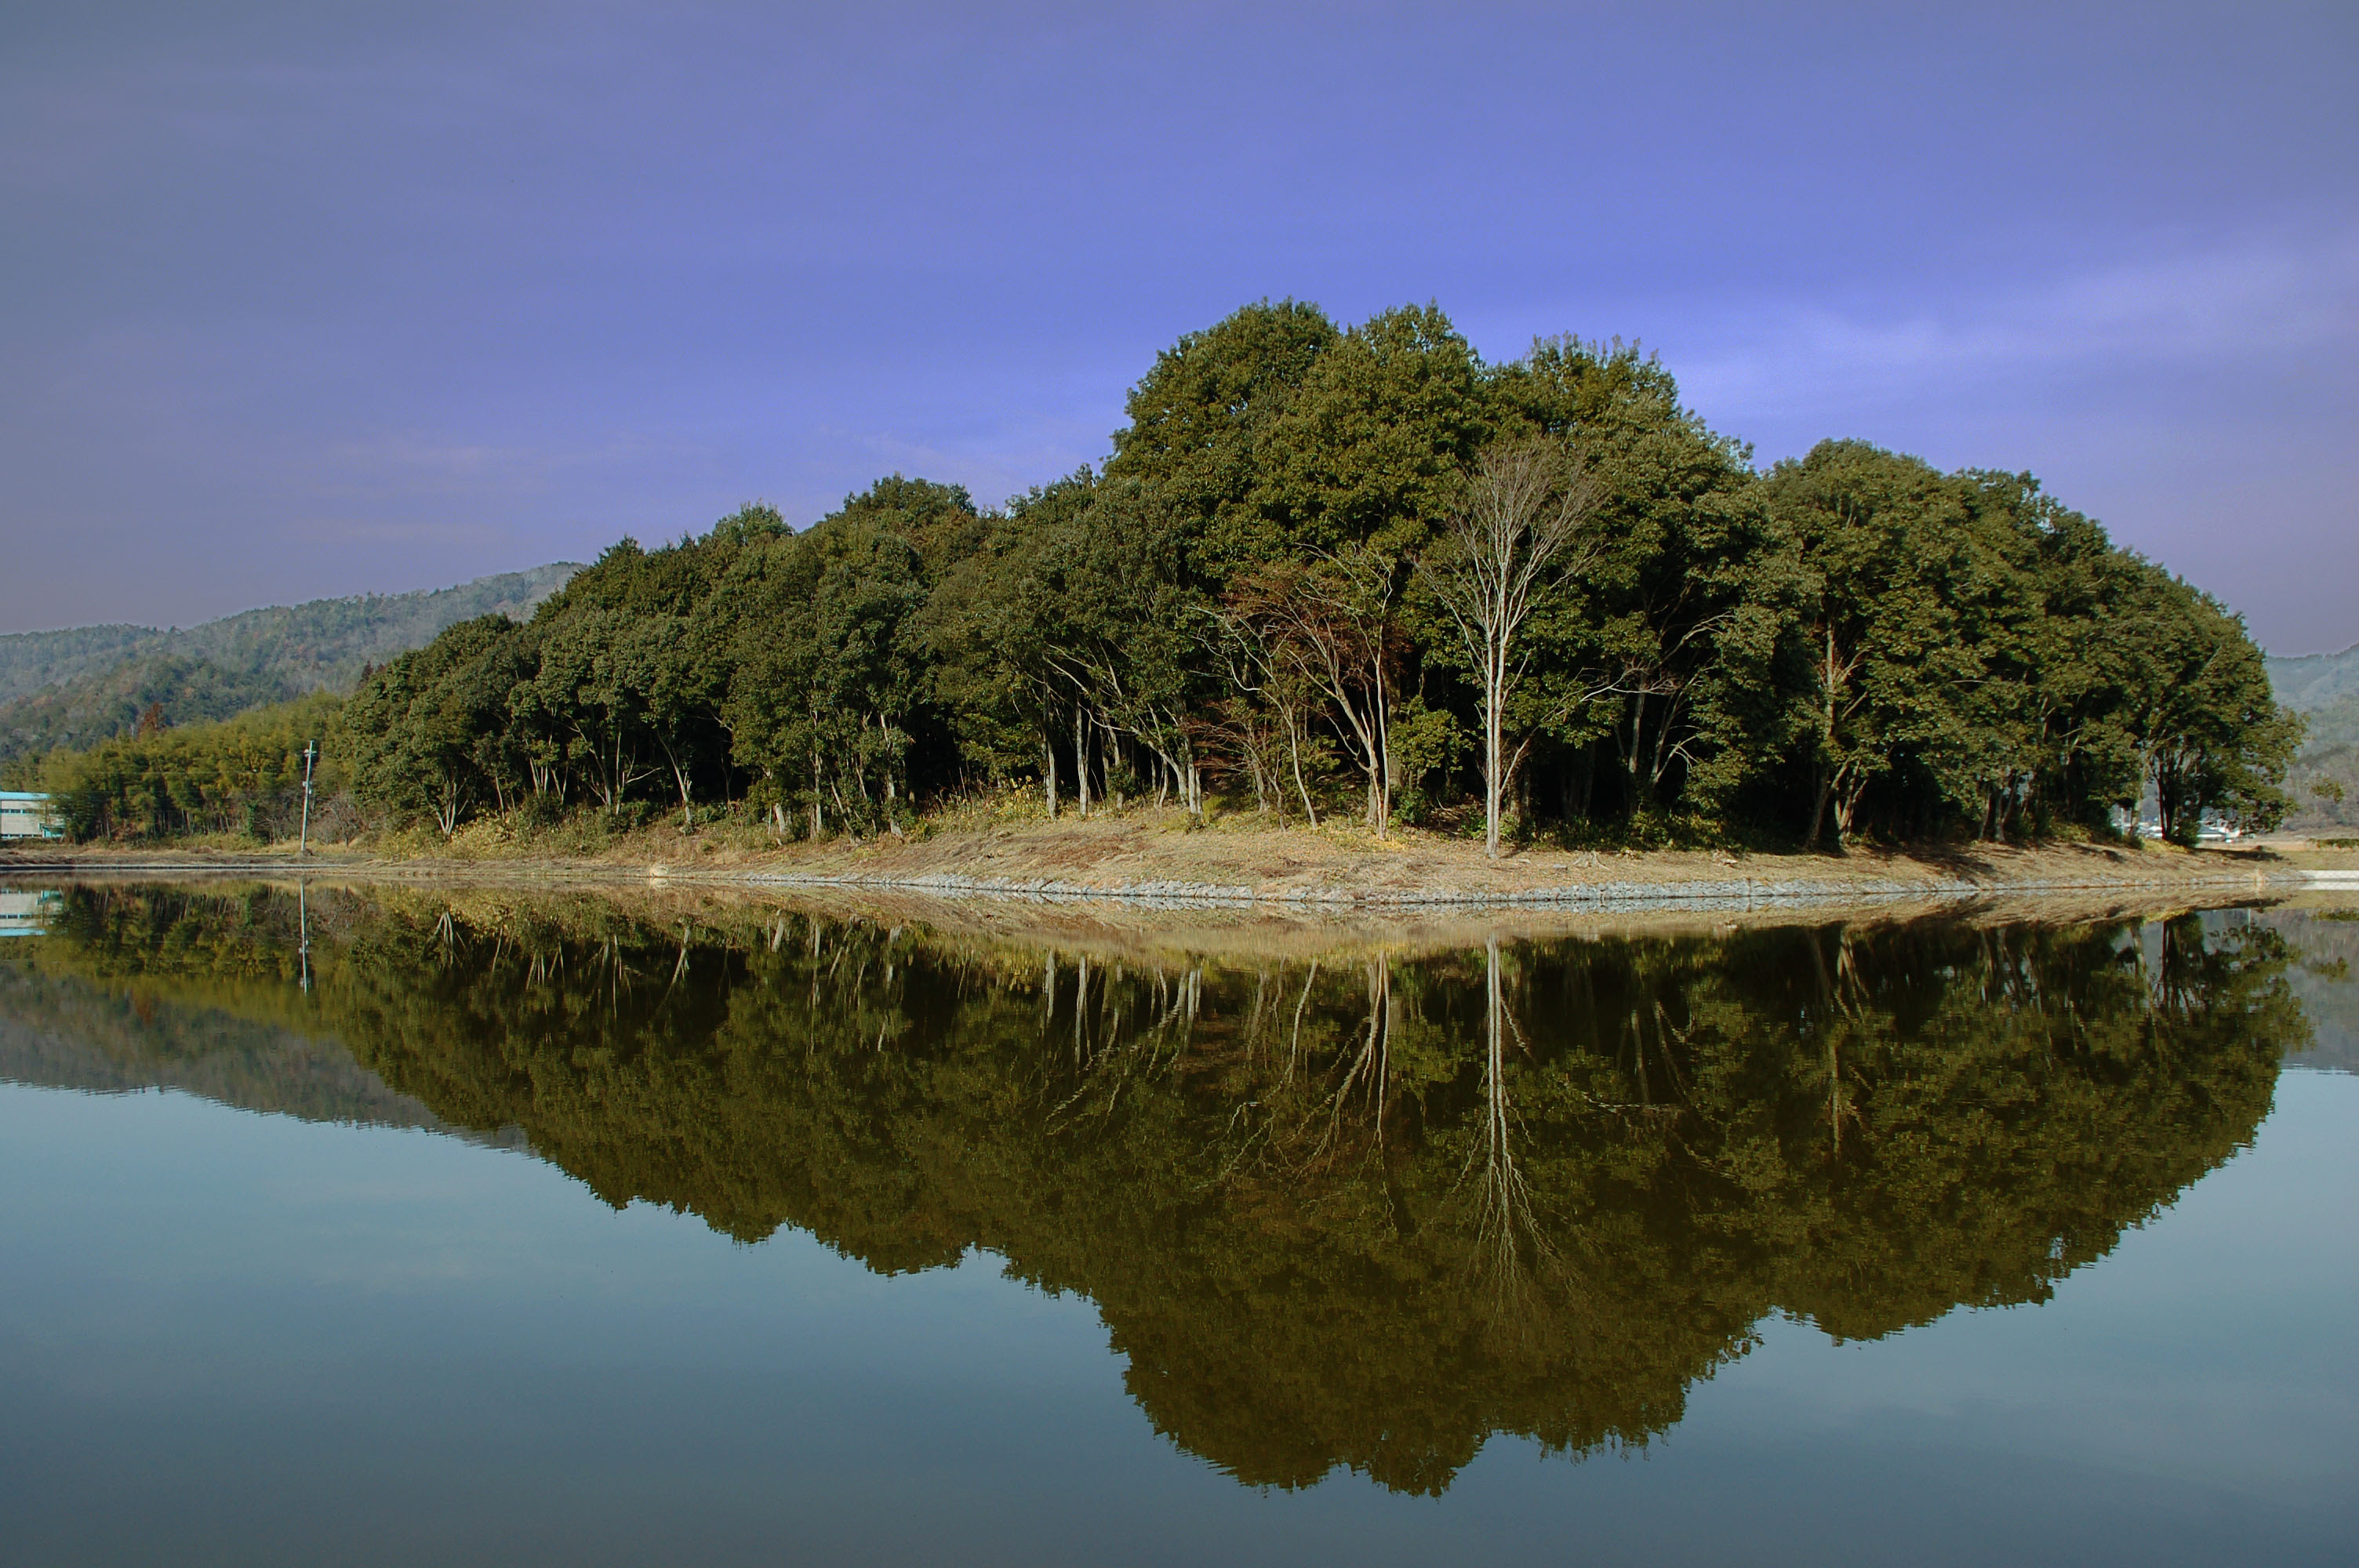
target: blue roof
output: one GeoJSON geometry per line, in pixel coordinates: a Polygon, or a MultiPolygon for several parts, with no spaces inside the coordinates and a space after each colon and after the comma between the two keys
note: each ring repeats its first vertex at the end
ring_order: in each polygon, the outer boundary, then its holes
{"type": "Polygon", "coordinates": [[[47,802],[50,797],[48,794],[9,791],[0,791],[0,801],[16,801],[47,802]]]}

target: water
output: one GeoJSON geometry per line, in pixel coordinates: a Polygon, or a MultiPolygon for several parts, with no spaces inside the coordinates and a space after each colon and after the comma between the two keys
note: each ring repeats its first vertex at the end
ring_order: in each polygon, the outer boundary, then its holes
{"type": "Polygon", "coordinates": [[[146,887],[62,889],[0,953],[0,1554],[35,1563],[1401,1561],[2343,1562],[2359,1532],[2359,1367],[2348,1314],[2359,1293],[2359,1078],[2349,1075],[2359,924],[2291,907],[2074,924],[1841,925],[1624,935],[1088,927],[1065,911],[1052,943],[1003,905],[962,917],[694,900],[146,887]]]}

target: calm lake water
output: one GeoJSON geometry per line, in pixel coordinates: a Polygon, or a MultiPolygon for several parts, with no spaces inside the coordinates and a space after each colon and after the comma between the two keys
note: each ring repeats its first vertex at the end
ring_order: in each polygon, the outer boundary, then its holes
{"type": "Polygon", "coordinates": [[[1065,924],[1051,943],[1003,906],[970,923],[709,901],[245,888],[0,888],[0,1558],[14,1563],[2349,1563],[2359,1512],[2359,919],[2291,905],[2080,924],[1821,922],[1701,934],[1418,941],[1065,924]]]}

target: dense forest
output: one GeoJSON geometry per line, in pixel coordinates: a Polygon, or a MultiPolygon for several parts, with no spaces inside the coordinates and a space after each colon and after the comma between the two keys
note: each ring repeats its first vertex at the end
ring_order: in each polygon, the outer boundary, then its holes
{"type": "MultiPolygon", "coordinates": [[[[1948,472],[1858,441],[1831,441],[1767,470],[1683,406],[1669,372],[1633,346],[1549,340],[1510,364],[1485,364],[1437,308],[1397,308],[1344,330],[1309,304],[1257,303],[1164,351],[1131,393],[1111,458],[989,510],[957,487],[893,476],[801,532],[761,504],[654,549],[625,538],[521,622],[489,614],[368,672],[344,710],[333,749],[368,807],[450,833],[478,814],[759,820],[777,838],[903,833],[932,801],[993,792],[1053,815],[1144,802],[1293,823],[1353,822],[1380,836],[1417,823],[1577,842],[1801,844],[2109,833],[2146,797],[2169,838],[2190,843],[2205,819],[2275,824],[2302,722],[2275,703],[2261,652],[2218,601],[2129,551],[2018,472],[1948,472]]],[[[50,776],[77,835],[168,830],[171,813],[71,762],[50,776]]]]}
{"type": "Polygon", "coordinates": [[[2281,1056],[2309,1039],[2283,936],[2241,914],[2076,926],[1862,924],[1471,946],[1415,957],[1377,950],[1233,958],[1049,946],[803,910],[687,903],[633,913],[599,901],[469,892],[185,891],[74,888],[38,941],[0,960],[0,1008],[94,1043],[76,1071],[283,1095],[295,1114],[354,1114],[523,1141],[612,1205],[663,1204],[751,1245],[793,1226],[882,1273],[943,1268],[986,1249],[1019,1278],[1095,1303],[1141,1409],[1172,1440],[1253,1485],[1304,1486],[1345,1465],[1404,1492],[1440,1492],[1493,1433],[1520,1433],[1570,1454],[1643,1446],[1680,1420],[1689,1387],[1746,1353],[1764,1317],[1783,1312],[1843,1339],[1873,1339],[1968,1306],[2036,1303],[2250,1141],[2269,1107],[2281,1056]],[[299,1083],[227,1019],[317,1039],[299,1083]],[[332,1038],[397,1093],[368,1095],[329,1062],[332,1038]]]}

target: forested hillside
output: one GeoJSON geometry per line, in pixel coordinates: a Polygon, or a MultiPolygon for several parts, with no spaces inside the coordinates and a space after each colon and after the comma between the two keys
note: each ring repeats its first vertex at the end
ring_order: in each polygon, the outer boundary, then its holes
{"type": "Polygon", "coordinates": [[[2290,821],[2297,827],[2313,830],[2359,827],[2359,644],[2338,653],[2267,659],[2267,668],[2278,702],[2306,717],[2307,740],[2289,774],[2288,787],[2296,806],[2290,821]]]}
{"type": "Polygon", "coordinates": [[[81,747],[131,733],[145,719],[150,728],[215,720],[318,689],[348,690],[366,666],[426,643],[445,626],[487,614],[527,615],[579,567],[558,564],[477,579],[454,588],[397,595],[364,595],[256,610],[185,629],[104,626],[0,636],[0,765],[68,744],[81,747]]]}
{"type": "Polygon", "coordinates": [[[1669,372],[1632,348],[1551,340],[1508,365],[1485,365],[1437,309],[1394,309],[1348,330],[1296,302],[1255,305],[1165,351],[1132,392],[1112,458],[988,512],[957,488],[894,476],[799,534],[758,506],[663,549],[621,541],[520,626],[498,616],[462,623],[364,681],[344,716],[363,796],[448,833],[477,812],[756,811],[781,835],[903,832],[919,804],[951,791],[1025,787],[1048,813],[1143,797],[1305,822],[1353,819],[1371,830],[1475,810],[1492,829],[1632,843],[1685,835],[1814,843],[2097,831],[2151,787],[2170,837],[2190,840],[2205,815],[2263,825],[2283,813],[2285,766],[2299,738],[2240,622],[2204,593],[2125,550],[2021,473],[1950,472],[1855,441],[1832,441],[1767,470],[1680,406],[1669,372]]]}
{"type": "Polygon", "coordinates": [[[2289,773],[2288,787],[2298,807],[2289,819],[2294,827],[2312,831],[2359,828],[2359,691],[2303,715],[2308,730],[2307,741],[2289,773]]]}
{"type": "Polygon", "coordinates": [[[2336,653],[2268,658],[2266,665],[2277,698],[2284,706],[2299,712],[2315,711],[2359,697],[2359,644],[2336,653]]]}

